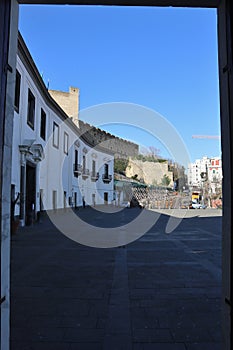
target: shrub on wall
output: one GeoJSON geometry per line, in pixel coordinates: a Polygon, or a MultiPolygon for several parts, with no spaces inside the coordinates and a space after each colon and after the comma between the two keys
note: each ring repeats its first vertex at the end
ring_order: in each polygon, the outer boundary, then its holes
{"type": "Polygon", "coordinates": [[[125,173],[126,169],[128,165],[128,159],[118,158],[114,160],[114,172],[119,173],[125,173]]]}

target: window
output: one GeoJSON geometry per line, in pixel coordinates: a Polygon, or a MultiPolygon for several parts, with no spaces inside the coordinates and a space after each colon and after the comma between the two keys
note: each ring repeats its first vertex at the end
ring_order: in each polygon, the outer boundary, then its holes
{"type": "Polygon", "coordinates": [[[65,131],[64,133],[64,142],[63,149],[65,154],[68,155],[68,150],[69,136],[65,131]]]}
{"type": "Polygon", "coordinates": [[[28,105],[27,118],[27,122],[30,127],[34,130],[35,113],[35,98],[30,89],[28,89],[28,105]]]}
{"type": "Polygon", "coordinates": [[[18,114],[19,111],[20,101],[20,90],[21,80],[21,76],[17,69],[16,71],[16,75],[15,88],[15,95],[14,106],[15,110],[18,114]]]}
{"type": "Polygon", "coordinates": [[[83,156],[83,171],[85,171],[86,167],[86,158],[84,154],[83,156]]]}
{"type": "Polygon", "coordinates": [[[75,150],[75,164],[77,167],[78,163],[78,150],[75,150]]]}
{"type": "Polygon", "coordinates": [[[41,109],[41,117],[40,132],[40,137],[44,140],[46,140],[46,114],[42,108],[41,109]]]}
{"type": "Polygon", "coordinates": [[[105,178],[108,178],[109,166],[110,165],[106,164],[104,166],[104,172],[105,178]]]}
{"type": "Polygon", "coordinates": [[[53,146],[57,148],[59,147],[59,128],[58,124],[54,122],[53,125],[53,146]]]}
{"type": "Polygon", "coordinates": [[[95,175],[96,171],[96,161],[94,160],[92,160],[92,174],[95,175]]]}

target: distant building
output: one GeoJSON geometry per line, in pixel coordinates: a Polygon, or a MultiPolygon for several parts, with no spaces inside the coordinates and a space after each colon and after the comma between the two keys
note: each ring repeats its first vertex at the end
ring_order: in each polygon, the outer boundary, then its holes
{"type": "Polygon", "coordinates": [[[188,165],[188,183],[189,187],[197,188],[201,188],[204,182],[208,184],[208,192],[214,194],[221,191],[222,181],[222,161],[220,157],[215,157],[209,158],[205,156],[205,157],[196,160],[195,162],[188,165]]]}
{"type": "Polygon", "coordinates": [[[202,180],[201,175],[203,173],[207,173],[209,164],[210,164],[210,158],[209,158],[206,156],[203,157],[203,158],[195,160],[195,162],[193,163],[189,163],[188,168],[188,185],[191,187],[201,187],[202,180]]]}
{"type": "Polygon", "coordinates": [[[215,158],[211,158],[210,163],[208,167],[208,179],[210,183],[212,193],[217,193],[221,190],[222,184],[222,162],[221,158],[217,157],[213,157],[215,158]]]}

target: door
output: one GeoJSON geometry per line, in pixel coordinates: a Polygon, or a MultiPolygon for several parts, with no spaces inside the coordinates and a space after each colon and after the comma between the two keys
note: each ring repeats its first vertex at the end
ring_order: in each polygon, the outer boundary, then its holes
{"type": "Polygon", "coordinates": [[[26,216],[25,221],[26,225],[30,225],[34,222],[35,218],[36,195],[36,167],[29,164],[27,164],[26,167],[26,216]]]}
{"type": "Polygon", "coordinates": [[[107,205],[108,203],[108,192],[104,192],[104,204],[107,205]]]}
{"type": "Polygon", "coordinates": [[[41,212],[44,211],[44,189],[40,189],[40,210],[41,212]]]}
{"type": "Polygon", "coordinates": [[[53,206],[53,210],[56,210],[57,208],[57,191],[55,190],[53,190],[52,195],[53,206]]]}
{"type": "Polygon", "coordinates": [[[66,201],[67,193],[68,192],[64,191],[63,202],[63,207],[65,210],[67,206],[66,201]]]}
{"type": "Polygon", "coordinates": [[[75,192],[74,195],[74,206],[76,209],[77,205],[77,192],[75,192]]]}
{"type": "Polygon", "coordinates": [[[95,207],[96,203],[96,199],[95,194],[92,194],[92,206],[95,207]]]}

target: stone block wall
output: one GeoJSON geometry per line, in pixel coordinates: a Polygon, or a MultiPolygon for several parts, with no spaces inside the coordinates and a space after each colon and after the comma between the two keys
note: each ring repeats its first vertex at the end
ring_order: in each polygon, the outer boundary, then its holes
{"type": "Polygon", "coordinates": [[[105,148],[114,152],[115,158],[127,158],[137,156],[139,151],[139,146],[132,142],[122,139],[111,134],[103,130],[102,130],[80,120],[79,125],[81,132],[89,142],[93,146],[97,145],[97,144],[105,148]]]}
{"type": "Polygon", "coordinates": [[[69,87],[69,92],[66,92],[54,90],[49,90],[49,92],[52,97],[70,118],[72,118],[73,122],[78,126],[78,121],[79,101],[79,89],[75,87],[69,87]]]}
{"type": "Polygon", "coordinates": [[[137,175],[137,179],[140,180],[144,180],[145,183],[150,185],[154,184],[160,185],[163,177],[165,175],[169,176],[170,182],[169,186],[173,186],[173,172],[168,170],[168,163],[167,161],[159,163],[160,162],[152,162],[146,161],[144,162],[140,160],[130,159],[126,171],[126,175],[127,177],[131,177],[137,175]]]}

